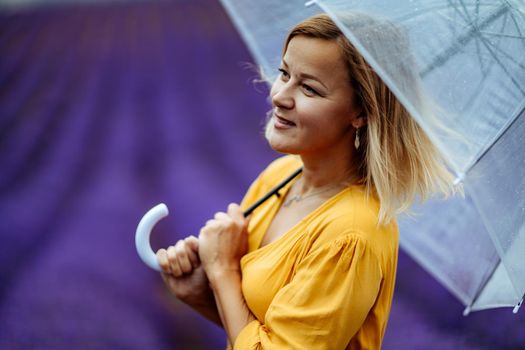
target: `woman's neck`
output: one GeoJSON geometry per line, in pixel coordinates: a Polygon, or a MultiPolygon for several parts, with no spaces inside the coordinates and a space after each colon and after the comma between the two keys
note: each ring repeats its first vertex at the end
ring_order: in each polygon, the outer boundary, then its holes
{"type": "Polygon", "coordinates": [[[320,157],[309,155],[300,155],[303,163],[303,169],[300,193],[304,195],[310,192],[316,191],[324,187],[333,186],[339,184],[342,186],[347,186],[358,181],[357,168],[358,168],[353,156],[353,151],[346,154],[339,153],[331,156],[324,155],[320,157]]]}

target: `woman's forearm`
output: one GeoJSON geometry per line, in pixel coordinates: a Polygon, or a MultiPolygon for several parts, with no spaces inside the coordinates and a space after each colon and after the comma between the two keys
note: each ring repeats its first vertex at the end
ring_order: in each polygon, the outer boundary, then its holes
{"type": "Polygon", "coordinates": [[[200,266],[188,274],[177,277],[169,273],[162,273],[161,276],[169,291],[178,299],[189,306],[209,320],[222,327],[221,321],[218,312],[212,290],[203,268],[200,266]]]}
{"type": "Polygon", "coordinates": [[[243,296],[241,286],[241,274],[237,271],[221,271],[209,276],[211,285],[215,299],[215,302],[224,328],[232,345],[234,344],[237,337],[244,327],[255,319],[248,307],[243,296]]]}
{"type": "Polygon", "coordinates": [[[195,295],[189,295],[185,297],[179,299],[186,304],[203,316],[207,319],[213,322],[219,326],[219,327],[223,327],[220,316],[218,311],[213,292],[210,288],[208,291],[201,294],[197,296],[195,295]]]}
{"type": "Polygon", "coordinates": [[[245,326],[256,318],[251,313],[242,294],[240,260],[248,251],[248,222],[238,204],[229,204],[227,213],[221,212],[216,213],[213,219],[208,221],[199,234],[199,256],[215,298],[215,302],[224,328],[232,345],[234,344],[237,337],[245,326]]]}

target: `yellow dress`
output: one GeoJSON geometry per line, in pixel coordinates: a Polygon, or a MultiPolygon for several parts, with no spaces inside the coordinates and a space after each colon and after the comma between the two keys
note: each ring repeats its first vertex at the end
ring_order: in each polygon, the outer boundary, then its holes
{"type": "MultiPolygon", "coordinates": [[[[385,330],[393,296],[398,247],[398,230],[395,222],[385,226],[376,226],[379,205],[375,197],[366,198],[363,185],[356,185],[346,188],[328,200],[276,240],[260,248],[260,243],[284,196],[271,198],[254,212],[249,227],[249,252],[241,259],[242,277],[242,291],[248,306],[256,318],[243,329],[235,341],[234,350],[266,349],[379,349],[385,330]]],[[[285,156],[274,161],[251,186],[241,205],[246,208],[302,165],[299,157],[285,156]]],[[[292,183],[281,189],[280,193],[285,195],[292,183]]]]}

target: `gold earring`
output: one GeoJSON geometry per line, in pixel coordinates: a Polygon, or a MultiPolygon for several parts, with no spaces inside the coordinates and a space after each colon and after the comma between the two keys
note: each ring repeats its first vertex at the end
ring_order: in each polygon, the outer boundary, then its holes
{"type": "Polygon", "coordinates": [[[360,145],[359,134],[359,128],[357,128],[355,134],[355,138],[354,145],[356,150],[358,149],[360,145]]]}

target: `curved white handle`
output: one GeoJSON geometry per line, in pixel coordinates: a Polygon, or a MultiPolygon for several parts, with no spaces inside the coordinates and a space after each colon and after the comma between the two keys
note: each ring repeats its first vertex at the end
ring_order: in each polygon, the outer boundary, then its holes
{"type": "Polygon", "coordinates": [[[157,261],[156,256],[151,247],[150,242],[150,238],[151,232],[156,223],[169,214],[167,206],[163,203],[161,203],[149,210],[141,219],[137,227],[135,238],[136,249],[142,261],[151,268],[157,271],[161,271],[160,267],[157,261]]]}

